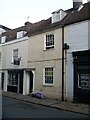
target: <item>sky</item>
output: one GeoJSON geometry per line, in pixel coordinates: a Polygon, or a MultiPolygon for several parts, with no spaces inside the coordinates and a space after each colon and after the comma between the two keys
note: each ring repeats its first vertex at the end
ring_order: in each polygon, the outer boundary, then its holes
{"type": "MultiPolygon", "coordinates": [[[[57,10],[61,9],[65,10],[73,7],[73,3],[72,1],[74,0],[0,0],[0,25],[3,25],[12,29],[22,26],[23,26],[26,21],[30,21],[32,23],[37,22],[44,19],[48,19],[52,15],[51,13],[57,10]]],[[[85,2],[86,4],[87,0],[82,0],[84,4],[85,2]]]]}

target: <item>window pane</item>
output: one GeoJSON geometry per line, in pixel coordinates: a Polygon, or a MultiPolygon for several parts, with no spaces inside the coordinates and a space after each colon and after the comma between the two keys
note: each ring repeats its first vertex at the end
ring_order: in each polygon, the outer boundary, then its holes
{"type": "Polygon", "coordinates": [[[45,68],[45,83],[47,83],[52,84],[53,82],[53,68],[52,67],[50,68],[45,68]]]}
{"type": "Polygon", "coordinates": [[[18,49],[14,49],[16,50],[13,50],[13,58],[14,60],[18,60],[18,49]]]}
{"type": "Polygon", "coordinates": [[[54,47],[54,35],[52,34],[48,35],[46,35],[46,48],[51,47],[51,49],[53,45],[54,47]]]}
{"type": "Polygon", "coordinates": [[[9,73],[8,76],[8,84],[13,85],[18,85],[18,74],[9,73]]]}
{"type": "Polygon", "coordinates": [[[90,74],[84,74],[86,73],[82,74],[79,74],[78,84],[78,88],[89,90],[90,90],[90,74]]]}

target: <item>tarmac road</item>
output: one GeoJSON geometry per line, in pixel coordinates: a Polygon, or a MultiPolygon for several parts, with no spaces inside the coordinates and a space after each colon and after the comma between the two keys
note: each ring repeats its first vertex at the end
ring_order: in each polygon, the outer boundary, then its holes
{"type": "Polygon", "coordinates": [[[67,111],[61,110],[60,110],[53,108],[43,106],[30,103],[25,102],[18,100],[7,97],[3,97],[2,100],[2,117],[5,118],[88,118],[88,115],[85,115],[77,113],[67,111]]]}

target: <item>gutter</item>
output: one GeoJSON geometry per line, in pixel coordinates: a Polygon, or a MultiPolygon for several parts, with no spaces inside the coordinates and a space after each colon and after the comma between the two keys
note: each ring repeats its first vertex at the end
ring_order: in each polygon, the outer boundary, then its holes
{"type": "Polygon", "coordinates": [[[62,101],[64,101],[64,26],[62,26],[62,101]]]}
{"type": "Polygon", "coordinates": [[[66,50],[70,49],[69,48],[69,46],[66,42],[65,44],[64,37],[64,24],[62,27],[62,101],[64,101],[64,79],[65,81],[64,77],[65,69],[64,70],[65,66],[65,62],[64,64],[65,60],[64,62],[65,58],[64,58],[66,50]]]}

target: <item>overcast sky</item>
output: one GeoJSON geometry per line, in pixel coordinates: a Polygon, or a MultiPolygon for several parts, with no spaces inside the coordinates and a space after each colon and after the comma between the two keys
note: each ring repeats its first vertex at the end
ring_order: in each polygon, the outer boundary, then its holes
{"type": "MultiPolygon", "coordinates": [[[[0,0],[0,24],[10,28],[14,28],[19,27],[24,25],[25,21],[27,21],[28,20],[28,16],[29,16],[29,21],[33,23],[39,21],[43,19],[47,19],[47,18],[51,17],[51,13],[57,10],[61,9],[65,10],[71,8],[73,6],[72,1],[74,0],[0,0]]],[[[84,4],[85,2],[86,4],[87,0],[82,0],[84,4]]]]}

